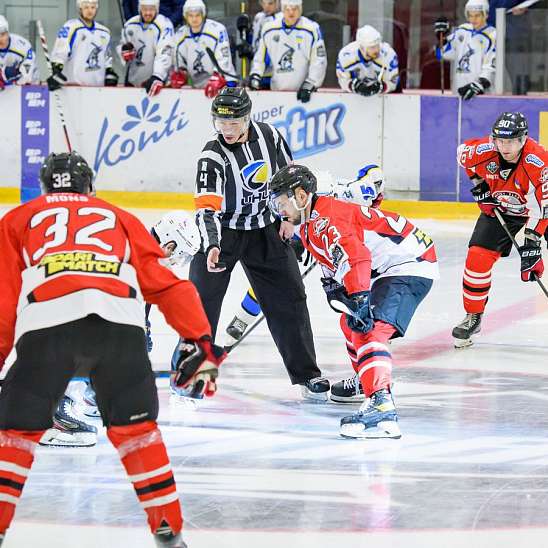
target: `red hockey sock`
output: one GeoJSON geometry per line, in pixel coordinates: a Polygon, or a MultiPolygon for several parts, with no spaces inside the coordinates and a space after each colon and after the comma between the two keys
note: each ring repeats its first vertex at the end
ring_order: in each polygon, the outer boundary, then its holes
{"type": "Polygon", "coordinates": [[[352,330],[348,326],[344,314],[341,314],[340,322],[340,326],[343,333],[345,337],[346,345],[347,352],[352,366],[355,372],[358,373],[357,363],[356,350],[353,344],[352,337],[352,330]]]}
{"type": "Polygon", "coordinates": [[[491,276],[493,265],[501,256],[500,252],[493,251],[477,246],[471,246],[468,251],[463,277],[463,302],[466,313],[483,313],[486,305],[491,284],[491,276]]]}
{"type": "Polygon", "coordinates": [[[141,423],[125,426],[110,426],[107,430],[107,434],[112,444],[116,447],[129,478],[133,484],[137,496],[148,517],[148,521],[151,531],[155,533],[164,520],[175,534],[181,531],[183,523],[181,508],[169,459],[159,430],[155,421],[147,421],[141,423]]]}
{"type": "Polygon", "coordinates": [[[34,452],[38,442],[43,435],[43,431],[0,430],[0,534],[5,532],[13,519],[15,509],[20,497],[28,475],[34,460],[34,452]]]}

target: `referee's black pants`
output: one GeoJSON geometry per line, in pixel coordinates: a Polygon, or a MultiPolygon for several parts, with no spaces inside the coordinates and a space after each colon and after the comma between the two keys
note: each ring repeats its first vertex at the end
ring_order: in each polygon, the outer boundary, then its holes
{"type": "Polygon", "coordinates": [[[205,254],[201,252],[195,255],[190,266],[190,279],[197,287],[213,332],[215,337],[223,300],[229,284],[231,273],[237,262],[240,261],[261,307],[275,343],[281,355],[292,384],[298,384],[322,374],[316,364],[313,339],[309,315],[306,303],[306,295],[295,254],[288,244],[283,242],[278,234],[277,225],[270,225],[262,229],[244,230],[222,229],[221,248],[221,261],[225,262],[227,267],[225,271],[216,273],[208,272],[205,254]]]}

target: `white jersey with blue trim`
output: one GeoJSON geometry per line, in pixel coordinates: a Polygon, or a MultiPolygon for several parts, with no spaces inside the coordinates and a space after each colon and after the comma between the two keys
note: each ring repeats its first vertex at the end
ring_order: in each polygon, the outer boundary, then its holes
{"type": "Polygon", "coordinates": [[[268,14],[263,11],[259,11],[255,16],[253,21],[252,30],[252,42],[253,50],[257,51],[259,44],[260,39],[262,35],[262,31],[265,24],[273,22],[277,20],[281,20],[283,16],[281,12],[277,12],[273,14],[268,14]]]}
{"type": "MultiPolygon", "coordinates": [[[[493,91],[494,78],[496,66],[496,50],[495,46],[496,36],[496,29],[488,25],[476,31],[471,24],[466,23],[457,27],[447,38],[447,42],[443,48],[443,56],[445,60],[452,61],[452,90],[455,94],[459,88],[471,82],[477,81],[481,77],[489,81],[492,86],[485,91],[488,93],[493,91]]],[[[437,57],[440,58],[440,50],[436,48],[437,57]]]]}
{"type": "MultiPolygon", "coordinates": [[[[216,70],[205,48],[212,50],[221,69],[230,74],[235,74],[235,69],[233,65],[230,49],[230,45],[227,31],[224,25],[211,19],[206,19],[199,32],[193,33],[188,25],[182,26],[175,35],[174,63],[175,69],[186,69],[192,81],[192,86],[196,88],[203,88],[212,74],[216,70]]],[[[235,79],[225,76],[228,81],[235,79]]]]}
{"type": "Polygon", "coordinates": [[[8,45],[5,49],[0,49],[0,70],[10,67],[15,67],[19,69],[21,75],[15,83],[20,85],[31,84],[39,84],[40,78],[35,54],[29,41],[23,37],[13,33],[10,33],[8,45]]]}
{"type": "Polygon", "coordinates": [[[266,67],[270,64],[272,68],[271,90],[298,90],[305,81],[317,88],[321,87],[325,78],[327,67],[326,49],[320,27],[316,22],[302,16],[293,27],[287,27],[282,16],[264,25],[258,49],[254,56],[251,70],[252,74],[264,75],[266,67]]]}
{"type": "Polygon", "coordinates": [[[51,57],[51,62],[63,65],[63,74],[67,77],[68,83],[89,86],[104,86],[106,68],[112,67],[111,44],[111,37],[110,30],[105,26],[95,21],[89,27],[80,19],[71,19],[65,23],[58,33],[51,57]]]}
{"type": "Polygon", "coordinates": [[[151,23],[144,23],[140,15],[130,18],[125,24],[122,30],[121,42],[116,49],[124,66],[125,62],[121,55],[122,45],[129,42],[135,47],[136,56],[134,60],[130,62],[128,81],[132,85],[140,87],[153,75],[165,82],[172,64],[174,31],[172,22],[165,16],[158,14],[151,23]]]}
{"type": "Polygon", "coordinates": [[[384,85],[383,93],[388,93],[395,90],[399,81],[399,67],[397,54],[391,46],[386,42],[380,43],[380,55],[375,59],[366,59],[361,50],[357,41],[353,41],[341,49],[338,56],[336,67],[336,72],[340,87],[346,91],[352,91],[350,85],[353,80],[364,80],[368,84],[372,84],[380,78],[384,85]]]}

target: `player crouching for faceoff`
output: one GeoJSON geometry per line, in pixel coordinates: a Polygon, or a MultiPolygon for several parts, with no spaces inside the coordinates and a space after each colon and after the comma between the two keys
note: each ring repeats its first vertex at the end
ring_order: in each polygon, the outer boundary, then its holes
{"type": "Polygon", "coordinates": [[[343,437],[356,438],[401,438],[397,413],[391,392],[391,378],[392,360],[388,344],[389,339],[403,336],[417,307],[430,290],[434,279],[438,278],[438,267],[433,240],[399,214],[342,201],[330,196],[317,196],[317,179],[306,166],[293,165],[284,168],[275,174],[269,184],[271,208],[284,219],[300,227],[300,236],[304,246],[321,265],[324,273],[322,284],[331,307],[341,314],[340,325],[346,340],[349,357],[367,399],[358,412],[341,420],[340,432],[343,437]]]}
{"type": "Polygon", "coordinates": [[[509,256],[513,244],[493,211],[498,209],[513,237],[525,226],[524,242],[520,249],[522,281],[532,281],[542,276],[544,268],[541,250],[541,238],[548,226],[548,153],[543,147],[528,136],[528,126],[526,118],[519,112],[505,112],[498,117],[493,126],[490,136],[478,139],[472,139],[459,146],[457,153],[457,162],[464,168],[474,184],[471,192],[481,211],[470,240],[463,276],[463,301],[466,314],[464,320],[453,329],[452,334],[456,348],[472,345],[472,336],[480,332],[482,318],[489,296],[493,267],[499,258],[509,256]]]}
{"type": "Polygon", "coordinates": [[[144,510],[157,545],[183,548],[181,508],[169,459],[156,422],[159,407],[154,375],[146,352],[144,331],[143,299],[158,305],[169,324],[189,343],[175,374],[175,382],[182,386],[202,384],[207,392],[214,392],[218,368],[225,355],[211,343],[211,329],[195,287],[188,280],[181,280],[161,264],[163,253],[148,231],[134,216],[94,196],[91,170],[83,158],[74,152],[68,154],[49,154],[40,172],[43,195],[8,212],[0,221],[0,282],[3,289],[0,298],[0,366],[16,342],[17,358],[7,374],[0,393],[0,545],[13,518],[15,509],[34,459],[35,448],[44,431],[52,425],[51,412],[76,372],[89,376],[96,391],[98,405],[108,438],[117,450],[144,510]]]}

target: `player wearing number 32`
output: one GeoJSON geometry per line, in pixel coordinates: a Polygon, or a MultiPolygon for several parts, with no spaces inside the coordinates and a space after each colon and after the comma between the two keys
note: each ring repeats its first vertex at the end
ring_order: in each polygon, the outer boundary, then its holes
{"type": "Polygon", "coordinates": [[[7,375],[0,395],[0,544],[11,521],[33,459],[34,450],[44,431],[52,426],[52,412],[75,373],[89,377],[96,391],[98,406],[110,440],[116,448],[148,518],[149,525],[159,546],[185,547],[180,535],[182,520],[179,500],[167,453],[157,426],[158,399],[154,375],[147,355],[144,328],[144,300],[158,305],[169,323],[187,343],[175,377],[180,386],[201,382],[208,392],[214,392],[218,366],[223,357],[211,343],[211,330],[197,292],[191,282],[179,279],[161,263],[164,254],[152,236],[134,216],[94,196],[91,170],[83,158],[74,152],[70,154],[50,154],[40,172],[43,195],[8,212],[0,221],[0,285],[0,367],[15,343],[18,357],[7,375]]]}
{"type": "Polygon", "coordinates": [[[392,360],[388,344],[389,339],[403,336],[417,307],[427,294],[438,275],[438,266],[433,241],[403,217],[395,213],[342,201],[330,196],[317,196],[317,179],[307,167],[299,165],[292,165],[279,170],[269,182],[271,208],[284,219],[300,227],[300,236],[303,244],[321,265],[324,275],[322,282],[330,306],[337,312],[341,312],[340,325],[346,340],[348,354],[354,370],[358,374],[365,397],[369,398],[358,412],[341,420],[341,436],[353,438],[401,438],[396,410],[391,393],[391,378],[392,360]]]}

